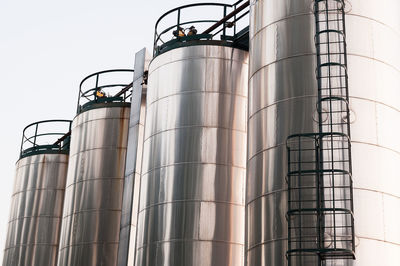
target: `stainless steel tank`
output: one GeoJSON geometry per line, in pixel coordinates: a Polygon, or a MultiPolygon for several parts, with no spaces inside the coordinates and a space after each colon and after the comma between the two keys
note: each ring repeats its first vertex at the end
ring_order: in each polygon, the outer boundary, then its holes
{"type": "Polygon", "coordinates": [[[171,50],[155,57],[149,67],[149,78],[147,97],[143,161],[141,180],[136,252],[136,266],[155,265],[171,266],[186,265],[198,266],[243,265],[244,259],[244,194],[246,159],[246,133],[248,52],[233,48],[215,45],[200,45],[184,47],[171,50]]]}
{"type": "Polygon", "coordinates": [[[54,121],[43,121],[29,125],[24,131],[21,149],[21,156],[16,165],[16,170],[8,229],[3,261],[3,266],[41,266],[46,265],[55,266],[57,262],[57,254],[58,250],[64,198],[64,194],[68,162],[68,144],[61,141],[54,145],[50,144],[57,142],[57,137],[61,137],[69,131],[70,121],[54,121]],[[47,127],[50,123],[63,130],[52,131],[42,130],[47,127]],[[35,133],[28,133],[32,128],[35,133]]]}
{"type": "MultiPolygon", "coordinates": [[[[317,89],[316,75],[315,24],[312,0],[252,0],[251,5],[250,36],[249,97],[247,193],[247,233],[246,260],[248,266],[287,265],[286,257],[288,232],[285,214],[288,208],[286,180],[287,166],[285,141],[290,134],[318,132],[316,107],[317,89]]],[[[325,265],[383,265],[388,266],[400,264],[400,231],[397,226],[400,222],[400,182],[396,168],[400,161],[400,143],[397,134],[400,122],[399,86],[400,82],[400,22],[398,18],[400,2],[396,0],[377,1],[373,0],[346,1],[346,32],[348,59],[348,73],[351,116],[352,158],[354,193],[354,205],[356,260],[330,260],[325,265]]],[[[303,265],[317,265],[312,260],[303,265]]]]}
{"type": "MultiPolygon", "coordinates": [[[[104,75],[120,74],[121,70],[95,73],[84,80],[81,84],[80,101],[78,105],[78,114],[74,119],[72,125],[70,157],[66,187],[58,265],[90,266],[101,265],[113,266],[117,264],[117,256],[119,236],[126,152],[130,110],[129,95],[119,95],[118,91],[122,91],[130,86],[126,81],[117,82],[112,76],[106,79],[104,75]],[[96,80],[92,88],[86,91],[87,87],[83,89],[85,83],[92,79],[96,80]],[[116,91],[110,93],[111,89],[116,91]]],[[[133,75],[132,71],[125,71],[128,79],[132,82],[133,75]]]]}

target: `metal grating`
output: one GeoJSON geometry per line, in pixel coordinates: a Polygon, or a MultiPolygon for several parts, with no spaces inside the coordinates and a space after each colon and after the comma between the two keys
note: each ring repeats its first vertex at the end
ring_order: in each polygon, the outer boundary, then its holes
{"type": "Polygon", "coordinates": [[[287,140],[288,168],[287,182],[288,186],[288,250],[287,255],[289,264],[306,265],[309,257],[315,257],[321,266],[324,260],[331,259],[354,259],[354,249],[353,186],[352,182],[350,128],[350,116],[348,92],[346,40],[345,35],[345,13],[343,0],[315,0],[314,9],[316,28],[315,42],[317,53],[317,65],[318,99],[317,105],[318,115],[318,133],[300,134],[289,136],[287,140]]]}

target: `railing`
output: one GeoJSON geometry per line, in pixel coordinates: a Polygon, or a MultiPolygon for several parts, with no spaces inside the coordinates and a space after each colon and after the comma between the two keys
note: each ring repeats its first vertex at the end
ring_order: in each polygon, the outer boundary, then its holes
{"type": "Polygon", "coordinates": [[[42,121],[36,122],[29,125],[24,128],[22,138],[20,152],[20,158],[35,154],[46,153],[64,152],[67,153],[69,149],[71,124],[73,122],[70,120],[44,120],[42,121]]]}
{"type": "MultiPolygon", "coordinates": [[[[219,41],[226,45],[233,45],[237,44],[240,46],[242,39],[248,37],[249,21],[249,0],[240,0],[233,4],[211,3],[202,3],[186,5],[170,10],[161,16],[156,23],[155,28],[153,56],[156,56],[170,49],[184,45],[190,45],[194,43],[193,41],[206,40],[210,40],[219,41]]],[[[247,46],[243,42],[241,46],[247,46]]]]}
{"type": "Polygon", "coordinates": [[[134,70],[128,69],[113,69],[94,73],[83,79],[79,87],[79,91],[77,113],[82,112],[96,103],[125,102],[129,102],[131,97],[131,92],[130,88],[132,88],[133,74],[134,70]],[[120,80],[116,84],[115,80],[120,80]]]}

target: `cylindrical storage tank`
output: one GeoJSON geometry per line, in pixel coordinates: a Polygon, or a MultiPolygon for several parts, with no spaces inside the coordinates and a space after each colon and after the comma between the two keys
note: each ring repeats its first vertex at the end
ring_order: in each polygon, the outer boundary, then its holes
{"type": "Polygon", "coordinates": [[[71,139],[70,162],[68,170],[59,254],[58,265],[91,266],[99,265],[112,266],[117,265],[117,257],[121,214],[127,138],[130,108],[130,95],[129,91],[123,92],[129,87],[133,77],[132,70],[112,70],[95,73],[89,76],[82,81],[80,88],[80,100],[78,104],[78,113],[72,122],[71,139]]]}
{"type": "MultiPolygon", "coordinates": [[[[286,252],[288,248],[288,225],[285,215],[288,209],[287,188],[285,179],[287,172],[286,138],[293,134],[318,132],[316,104],[317,98],[316,64],[317,60],[314,38],[315,33],[314,0],[252,0],[250,15],[250,46],[248,146],[247,193],[246,200],[247,244],[247,266],[287,265],[286,252]]],[[[400,44],[400,22],[398,18],[400,2],[396,0],[377,1],[373,0],[346,0],[346,29],[349,91],[351,115],[352,160],[354,193],[355,249],[356,260],[328,260],[325,265],[383,265],[388,266],[400,264],[400,211],[400,180],[395,166],[400,164],[400,141],[396,134],[400,123],[400,53],[398,48],[400,44]]],[[[299,265],[318,265],[313,260],[299,265]]]]}
{"type": "Polygon", "coordinates": [[[136,266],[172,265],[214,266],[221,265],[243,265],[244,237],[244,198],[246,133],[247,85],[247,52],[234,48],[209,45],[200,45],[175,49],[158,56],[150,64],[147,97],[144,150],[141,180],[136,257],[136,266]]]}
{"type": "MultiPolygon", "coordinates": [[[[159,45],[156,40],[176,35],[177,31],[166,34],[162,29],[158,32],[157,22],[156,29],[155,57],[149,65],[145,127],[136,245],[136,266],[218,266],[223,265],[242,266],[244,262],[244,204],[246,155],[246,130],[248,67],[248,51],[235,48],[234,44],[218,40],[203,40],[205,35],[181,37],[159,45]]],[[[194,26],[200,33],[203,25],[185,21],[179,16],[191,7],[199,8],[202,4],[177,8],[162,16],[178,11],[178,21],[194,26]]],[[[217,21],[222,18],[224,4],[211,5],[211,11],[215,11],[221,6],[218,19],[209,21],[217,21]]],[[[202,14],[199,20],[204,21],[207,14],[203,9],[200,13],[193,10],[192,14],[202,14]]],[[[181,27],[177,26],[170,28],[174,30],[181,27]]],[[[210,8],[206,3],[202,8],[210,8]]]]}
{"type": "MultiPolygon", "coordinates": [[[[218,266],[222,265],[239,266],[244,265],[244,196],[245,188],[247,112],[248,51],[236,48],[236,41],[230,42],[222,40],[206,40],[213,35],[203,34],[174,38],[168,42],[157,43],[158,40],[176,36],[180,26],[168,27],[173,33],[157,28],[161,19],[156,23],[155,56],[149,66],[145,127],[136,244],[136,266],[218,266]]],[[[184,25],[192,25],[189,30],[197,29],[199,33],[220,19],[232,6],[217,4],[211,6],[211,13],[218,10],[219,17],[215,20],[204,18],[208,13],[209,3],[185,6],[172,10],[160,18],[177,11],[179,21],[184,25]],[[192,7],[205,9],[191,11],[191,19],[196,13],[200,16],[199,21],[185,21],[179,16],[192,7]],[[211,23],[202,26],[201,21],[211,23]]],[[[225,23],[222,29],[215,30],[225,34],[225,23]]]]}
{"type": "Polygon", "coordinates": [[[24,129],[20,158],[16,165],[16,172],[11,203],[11,207],[6,244],[4,252],[3,266],[41,266],[46,265],[55,266],[57,262],[57,255],[59,243],[66,178],[67,174],[69,141],[68,134],[71,122],[67,120],[48,120],[31,124],[24,129]],[[63,139],[58,142],[58,138],[63,139]]]}

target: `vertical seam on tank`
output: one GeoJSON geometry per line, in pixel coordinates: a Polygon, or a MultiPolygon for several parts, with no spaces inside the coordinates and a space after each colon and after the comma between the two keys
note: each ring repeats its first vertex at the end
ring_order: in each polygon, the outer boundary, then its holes
{"type": "Polygon", "coordinates": [[[386,237],[387,232],[386,232],[387,230],[385,220],[385,209],[384,198],[385,198],[383,193],[382,192],[380,193],[382,200],[381,205],[382,203],[382,215],[383,231],[383,238],[385,242],[387,239],[387,235],[386,237]]]}

